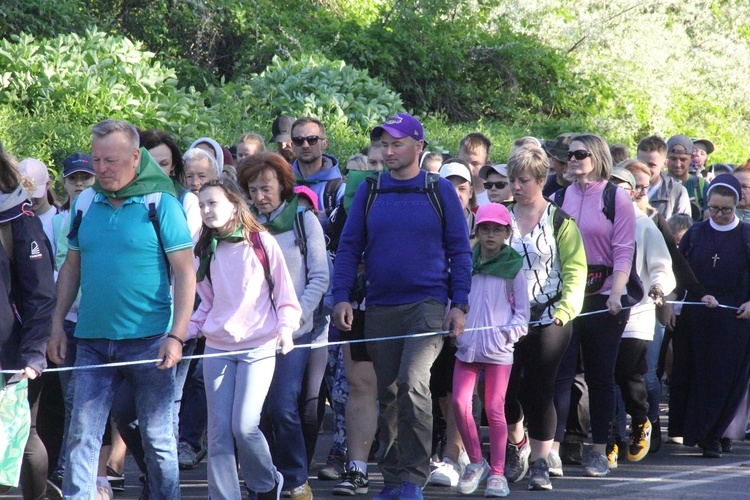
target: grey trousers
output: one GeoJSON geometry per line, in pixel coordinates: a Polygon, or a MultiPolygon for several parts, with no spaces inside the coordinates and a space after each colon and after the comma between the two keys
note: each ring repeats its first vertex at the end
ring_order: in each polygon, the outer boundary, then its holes
{"type": "MultiPolygon", "coordinates": [[[[424,486],[429,474],[429,459],[432,442],[432,405],[430,389],[430,369],[443,346],[443,335],[422,337],[367,343],[368,353],[372,359],[376,375],[380,414],[378,420],[381,460],[379,465],[386,484],[398,485],[402,482],[409,482],[424,486]]],[[[368,305],[365,314],[365,338],[393,337],[408,334],[440,331],[445,317],[445,305],[432,297],[412,304],[389,306],[368,305]]]]}

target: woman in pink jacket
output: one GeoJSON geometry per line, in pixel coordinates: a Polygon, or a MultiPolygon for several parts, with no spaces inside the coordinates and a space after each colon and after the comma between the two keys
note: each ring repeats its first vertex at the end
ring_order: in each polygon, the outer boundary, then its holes
{"type": "Polygon", "coordinates": [[[273,376],[277,349],[286,354],[294,347],[292,334],[300,325],[301,309],[281,251],[275,239],[254,219],[236,187],[229,181],[214,180],[203,185],[199,193],[199,203],[203,226],[194,254],[200,259],[197,290],[202,302],[191,319],[187,337],[206,336],[205,354],[220,356],[204,358],[204,374],[208,411],[208,480],[209,496],[213,499],[235,499],[241,497],[235,458],[235,443],[246,484],[261,499],[278,499],[283,486],[283,478],[273,465],[267,441],[259,428],[261,411],[273,376]],[[250,350],[239,354],[230,353],[239,350],[250,350]]]}
{"type": "Polygon", "coordinates": [[[615,388],[614,369],[621,337],[629,317],[629,309],[623,309],[623,299],[626,295],[635,249],[635,210],[628,193],[608,181],[612,168],[612,160],[607,143],[601,137],[591,134],[573,136],[569,148],[568,175],[576,180],[564,190],[564,196],[558,191],[554,199],[564,211],[575,219],[583,240],[588,268],[585,296],[581,315],[574,319],[571,339],[558,371],[556,386],[555,404],[557,413],[557,427],[553,448],[557,451],[563,438],[569,410],[571,385],[575,376],[579,352],[581,352],[589,395],[593,447],[584,458],[583,476],[602,477],[609,473],[609,466],[605,451],[615,407],[615,388]]]}

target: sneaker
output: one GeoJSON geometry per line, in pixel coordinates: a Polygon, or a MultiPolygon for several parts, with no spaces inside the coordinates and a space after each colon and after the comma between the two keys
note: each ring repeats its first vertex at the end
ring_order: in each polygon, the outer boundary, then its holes
{"type": "Polygon", "coordinates": [[[393,485],[386,485],[376,496],[372,497],[372,500],[399,500],[401,495],[401,489],[393,485]]]}
{"type": "Polygon", "coordinates": [[[345,469],[344,457],[336,455],[329,455],[326,462],[325,466],[318,471],[318,480],[340,480],[345,469]]]}
{"type": "Polygon", "coordinates": [[[207,451],[205,446],[201,445],[201,447],[197,452],[193,447],[193,446],[186,442],[180,442],[178,445],[178,462],[180,470],[190,470],[196,467],[205,456],[207,451]]]}
{"type": "Polygon", "coordinates": [[[530,478],[528,488],[530,490],[538,491],[547,490],[552,490],[552,485],[550,480],[549,469],[548,465],[545,459],[541,458],[533,462],[530,467],[530,478]]]}
{"type": "Polygon", "coordinates": [[[364,495],[368,493],[369,487],[369,482],[368,475],[357,469],[346,470],[343,475],[343,480],[333,488],[333,495],[338,496],[345,496],[364,495]]]}
{"type": "Polygon", "coordinates": [[[708,458],[722,458],[722,449],[721,444],[719,439],[715,438],[708,438],[701,446],[703,449],[703,457],[708,458]]]}
{"type": "Polygon", "coordinates": [[[586,456],[583,468],[583,476],[588,477],[602,477],[609,474],[609,466],[607,457],[602,453],[592,450],[590,450],[586,456]]]}
{"type": "Polygon", "coordinates": [[[108,465],[106,468],[107,478],[114,492],[121,493],[125,491],[125,481],[124,474],[119,474],[113,469],[108,465]]]}
{"type": "Polygon", "coordinates": [[[488,476],[490,471],[490,467],[486,460],[482,458],[482,461],[478,463],[472,463],[466,466],[464,472],[457,485],[457,491],[462,494],[466,495],[470,495],[475,492],[478,487],[488,476]]]}
{"type": "Polygon", "coordinates": [[[526,474],[529,466],[528,461],[530,454],[530,446],[528,436],[524,445],[519,448],[518,446],[508,442],[506,452],[506,460],[504,470],[505,478],[508,482],[515,483],[522,479],[526,474]]]}
{"type": "Polygon", "coordinates": [[[651,440],[649,449],[649,453],[654,453],[658,452],[661,447],[662,443],[661,428],[660,422],[660,418],[657,416],[656,420],[651,420],[652,429],[651,436],[651,440]]]}
{"type": "Polygon", "coordinates": [[[642,424],[633,424],[630,439],[630,444],[628,448],[628,461],[635,462],[642,460],[647,454],[650,448],[651,437],[652,429],[650,421],[648,419],[642,424]]]}
{"type": "Polygon", "coordinates": [[[284,481],[283,476],[280,472],[276,471],[276,484],[270,491],[266,492],[262,492],[256,493],[256,500],[279,500],[281,496],[281,492],[283,488],[284,481]]]}
{"type": "Polygon", "coordinates": [[[681,437],[668,436],[665,442],[667,444],[671,444],[682,445],[683,443],[683,438],[681,437]]]}
{"type": "Polygon", "coordinates": [[[422,487],[414,483],[408,482],[402,482],[401,487],[401,492],[399,498],[401,500],[423,500],[424,496],[423,495],[422,487]]]}
{"type": "Polygon", "coordinates": [[[488,478],[486,487],[485,492],[485,497],[505,497],[509,495],[509,490],[507,481],[505,477],[497,475],[493,475],[488,478]]]}
{"type": "Polygon", "coordinates": [[[619,450],[619,445],[615,442],[607,445],[607,452],[606,454],[610,470],[618,468],[619,450]]]}
{"type": "Polygon", "coordinates": [[[572,465],[579,465],[583,463],[583,452],[584,448],[583,443],[583,437],[575,434],[566,434],[563,442],[561,443],[560,448],[559,455],[563,464],[572,465]]]}
{"type": "Polygon", "coordinates": [[[720,442],[722,453],[732,453],[733,449],[732,440],[729,438],[725,437],[720,439],[720,442]]]}
{"type": "Polygon", "coordinates": [[[63,500],[62,487],[64,471],[63,470],[57,469],[51,474],[47,480],[47,498],[51,500],[63,500]]]}
{"type": "Polygon", "coordinates": [[[428,484],[439,486],[456,487],[463,472],[461,465],[453,461],[450,457],[446,456],[443,461],[436,464],[436,468],[432,472],[428,480],[428,484]]]}
{"type": "Polygon", "coordinates": [[[563,477],[563,473],[562,462],[560,457],[558,453],[553,449],[551,449],[548,455],[547,460],[548,468],[550,477],[563,477]]]}
{"type": "Polygon", "coordinates": [[[290,490],[290,498],[294,500],[313,500],[313,494],[308,481],[305,483],[297,487],[290,490]]]}

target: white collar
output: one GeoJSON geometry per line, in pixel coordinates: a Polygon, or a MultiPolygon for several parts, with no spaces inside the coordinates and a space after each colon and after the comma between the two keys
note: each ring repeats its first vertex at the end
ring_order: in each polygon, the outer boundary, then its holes
{"type": "Polygon", "coordinates": [[[717,225],[713,220],[709,218],[709,222],[712,228],[718,231],[722,232],[726,232],[731,230],[737,227],[740,223],[739,218],[735,215],[733,221],[726,225],[717,225]]]}

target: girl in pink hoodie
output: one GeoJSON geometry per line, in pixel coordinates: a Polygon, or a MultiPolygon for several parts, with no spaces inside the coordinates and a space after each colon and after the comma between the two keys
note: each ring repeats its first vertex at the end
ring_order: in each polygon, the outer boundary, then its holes
{"type": "Polygon", "coordinates": [[[257,494],[257,499],[277,499],[283,486],[283,477],[274,467],[266,439],[259,429],[261,411],[273,376],[277,349],[285,354],[293,348],[292,334],[300,325],[301,309],[281,251],[274,238],[254,219],[234,184],[226,180],[205,183],[198,194],[203,226],[194,254],[200,259],[197,290],[202,302],[191,319],[187,337],[206,336],[206,355],[216,355],[204,359],[204,376],[208,408],[208,485],[210,498],[232,499],[241,497],[235,459],[235,442],[246,485],[257,494]],[[239,350],[250,350],[237,354],[231,352],[239,350]]]}
{"type": "Polygon", "coordinates": [[[456,423],[471,461],[457,485],[459,493],[470,495],[487,478],[486,497],[506,497],[509,492],[504,473],[505,454],[508,434],[504,410],[506,392],[513,363],[514,343],[526,333],[529,319],[529,303],[526,281],[521,271],[522,259],[520,254],[504,243],[510,235],[511,217],[505,206],[495,203],[480,206],[476,214],[476,232],[478,244],[473,253],[473,274],[466,325],[467,331],[456,338],[457,353],[453,383],[453,404],[456,423]],[[472,396],[482,367],[485,371],[485,406],[490,428],[491,466],[482,456],[480,443],[472,413],[472,396]]]}

